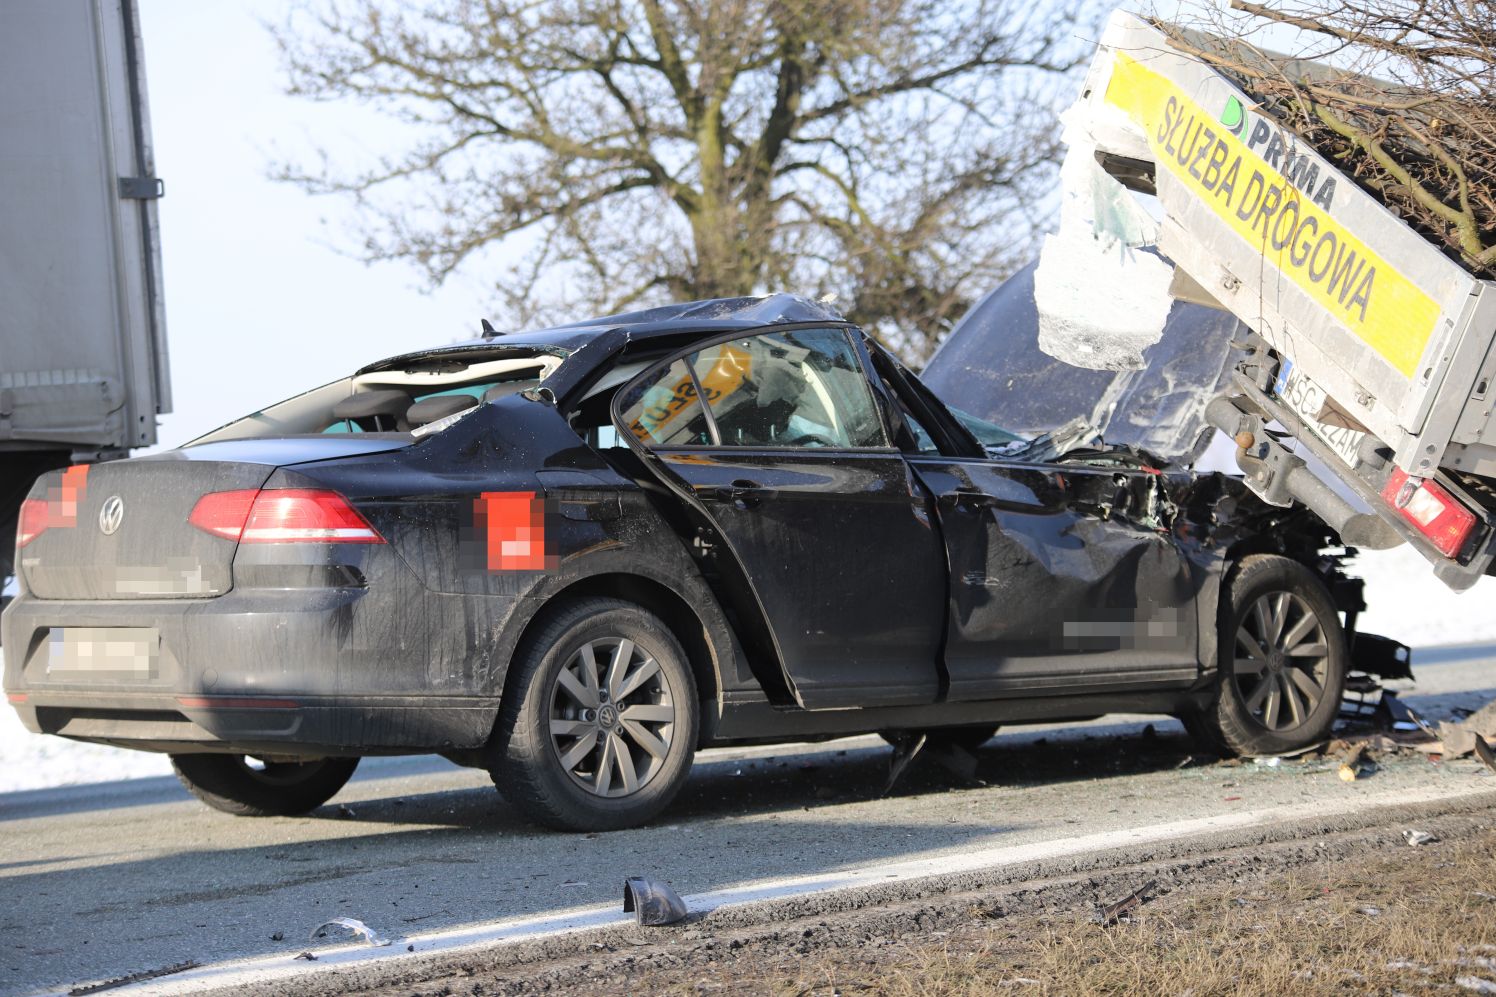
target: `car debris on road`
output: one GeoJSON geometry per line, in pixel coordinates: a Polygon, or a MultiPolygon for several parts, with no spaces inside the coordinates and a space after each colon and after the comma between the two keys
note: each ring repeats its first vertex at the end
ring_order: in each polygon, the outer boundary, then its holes
{"type": "Polygon", "coordinates": [[[1496,739],[1496,700],[1458,721],[1444,721],[1439,724],[1437,733],[1446,757],[1463,757],[1477,752],[1477,741],[1483,739],[1487,744],[1496,739]]]}
{"type": "Polygon", "coordinates": [[[634,913],[638,924],[644,926],[660,926],[676,923],[687,918],[689,911],[683,900],[665,881],[650,877],[639,876],[626,878],[624,885],[623,908],[624,913],[634,913]]]}
{"type": "Polygon", "coordinates": [[[339,916],[324,922],[313,929],[309,936],[309,940],[326,937],[328,928],[335,927],[345,928],[353,932],[355,936],[366,940],[371,947],[382,947],[391,945],[392,941],[383,937],[362,921],[351,917],[339,916]]]}
{"type": "Polygon", "coordinates": [[[1099,924],[1109,927],[1120,922],[1129,912],[1147,902],[1151,898],[1146,895],[1157,887],[1156,881],[1150,880],[1129,895],[1113,903],[1101,907],[1095,916],[1099,924]]]}

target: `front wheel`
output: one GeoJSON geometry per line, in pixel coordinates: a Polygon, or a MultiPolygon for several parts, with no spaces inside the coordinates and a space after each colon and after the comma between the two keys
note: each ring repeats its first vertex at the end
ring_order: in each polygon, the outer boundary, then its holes
{"type": "Polygon", "coordinates": [[[502,795],[536,823],[562,830],[611,830],[644,824],[667,806],[685,783],[694,755],[699,725],[696,686],[684,652],[666,624],[640,606],[616,599],[590,598],[567,604],[549,618],[515,658],[496,730],[490,771],[502,795]]]}
{"type": "Polygon", "coordinates": [[[1276,755],[1310,746],[1326,738],[1338,713],[1344,690],[1348,655],[1339,616],[1324,583],[1304,565],[1281,556],[1261,555],[1244,559],[1231,581],[1221,616],[1215,702],[1205,713],[1190,718],[1186,726],[1229,753],[1253,756],[1276,755]]]}
{"type": "Polygon", "coordinates": [[[350,779],[359,762],[358,758],[327,758],[304,762],[262,761],[251,756],[226,754],[183,754],[171,756],[172,765],[179,779],[192,794],[211,807],[238,816],[293,816],[307,813],[331,799],[350,779]]]}

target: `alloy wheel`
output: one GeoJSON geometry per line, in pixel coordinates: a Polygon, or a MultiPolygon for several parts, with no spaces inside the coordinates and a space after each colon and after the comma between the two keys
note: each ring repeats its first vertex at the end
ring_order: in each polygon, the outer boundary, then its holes
{"type": "Polygon", "coordinates": [[[1323,624],[1308,603],[1298,595],[1287,591],[1266,592],[1253,602],[1243,615],[1236,632],[1233,677],[1247,713],[1265,729],[1276,732],[1289,731],[1304,724],[1323,700],[1328,673],[1329,645],[1323,624]]]}
{"type": "Polygon", "coordinates": [[[623,797],[637,792],[659,773],[669,753],[677,719],[677,709],[667,676],[657,661],[633,641],[623,638],[599,638],[584,644],[561,668],[552,687],[548,722],[552,748],[570,778],[589,792],[600,797],[623,797]]]}

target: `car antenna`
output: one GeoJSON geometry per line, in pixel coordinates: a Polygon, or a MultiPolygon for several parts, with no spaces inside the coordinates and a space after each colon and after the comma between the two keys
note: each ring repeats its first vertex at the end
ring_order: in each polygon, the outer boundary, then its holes
{"type": "Polygon", "coordinates": [[[481,318],[482,338],[489,339],[495,338],[500,335],[499,333],[486,318],[481,318]]]}

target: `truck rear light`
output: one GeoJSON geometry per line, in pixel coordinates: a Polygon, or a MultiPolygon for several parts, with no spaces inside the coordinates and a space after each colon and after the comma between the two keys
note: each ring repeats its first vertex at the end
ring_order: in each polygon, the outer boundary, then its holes
{"type": "Polygon", "coordinates": [[[50,521],[48,503],[42,499],[28,498],[23,501],[19,515],[16,542],[17,549],[25,546],[34,540],[49,527],[50,521]]]}
{"type": "Polygon", "coordinates": [[[1431,541],[1441,553],[1450,558],[1456,558],[1476,526],[1477,518],[1443,487],[1433,480],[1412,478],[1400,468],[1395,468],[1382,490],[1381,497],[1408,522],[1431,541]]]}
{"type": "Polygon", "coordinates": [[[307,489],[266,489],[229,491],[205,494],[196,504],[189,517],[190,524],[216,536],[242,543],[361,543],[382,544],[386,541],[341,495],[329,490],[307,489]]]}

